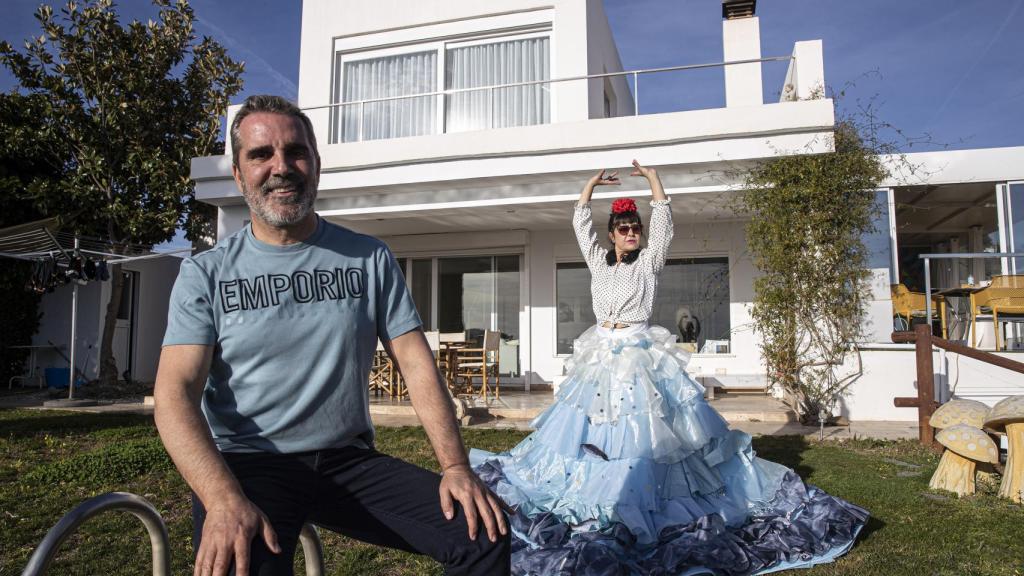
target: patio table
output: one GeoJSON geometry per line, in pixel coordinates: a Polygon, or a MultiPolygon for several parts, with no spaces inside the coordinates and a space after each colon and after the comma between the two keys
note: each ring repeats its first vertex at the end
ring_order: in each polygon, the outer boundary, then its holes
{"type": "Polygon", "coordinates": [[[29,349],[29,365],[27,374],[19,376],[14,376],[9,379],[9,389],[11,389],[14,380],[32,381],[33,379],[37,379],[39,388],[43,388],[43,376],[36,376],[37,352],[40,350],[50,349],[59,351],[60,347],[52,344],[42,344],[38,345],[16,345],[8,346],[9,349],[29,349]]]}
{"type": "MultiPolygon", "coordinates": [[[[948,337],[952,337],[961,327],[965,328],[962,338],[965,340],[969,334],[969,323],[959,312],[958,307],[943,305],[940,314],[945,314],[949,311],[951,319],[955,321],[949,326],[948,337]]],[[[984,289],[984,286],[961,285],[963,286],[943,289],[934,291],[933,294],[942,296],[946,298],[969,298],[974,294],[984,289]]],[[[947,338],[947,333],[942,335],[947,338]]],[[[950,338],[953,339],[961,339],[961,338],[950,338]]]]}

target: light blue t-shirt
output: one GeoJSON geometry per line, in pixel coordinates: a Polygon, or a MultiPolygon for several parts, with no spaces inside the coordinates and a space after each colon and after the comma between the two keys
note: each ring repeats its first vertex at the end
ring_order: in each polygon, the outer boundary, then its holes
{"type": "Polygon", "coordinates": [[[285,246],[265,244],[254,237],[249,226],[218,243],[214,248],[183,261],[172,292],[164,345],[194,344],[214,346],[212,365],[201,404],[218,448],[223,451],[291,453],[373,443],[373,430],[368,409],[368,375],[378,339],[387,341],[419,327],[421,322],[394,256],[382,241],[318,219],[317,231],[303,243],[285,246]]]}

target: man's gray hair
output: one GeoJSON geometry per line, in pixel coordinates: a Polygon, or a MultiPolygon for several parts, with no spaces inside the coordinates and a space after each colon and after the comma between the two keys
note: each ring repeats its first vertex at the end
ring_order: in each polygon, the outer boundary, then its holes
{"type": "Polygon", "coordinates": [[[234,165],[238,166],[238,158],[241,146],[240,125],[244,118],[251,114],[260,112],[281,114],[295,117],[301,120],[319,166],[319,155],[315,135],[311,121],[300,108],[290,101],[282,97],[274,95],[253,95],[248,97],[234,117],[230,128],[232,155],[232,161],[234,165]]]}

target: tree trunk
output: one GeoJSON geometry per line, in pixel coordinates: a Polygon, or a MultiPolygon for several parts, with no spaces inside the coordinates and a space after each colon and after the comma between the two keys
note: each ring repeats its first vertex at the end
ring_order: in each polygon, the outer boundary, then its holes
{"type": "Polygon", "coordinates": [[[119,376],[117,364],[113,354],[112,345],[124,284],[124,280],[120,265],[111,265],[109,270],[111,278],[111,285],[110,298],[107,304],[101,341],[99,368],[98,374],[100,382],[105,385],[115,385],[119,376]]]}

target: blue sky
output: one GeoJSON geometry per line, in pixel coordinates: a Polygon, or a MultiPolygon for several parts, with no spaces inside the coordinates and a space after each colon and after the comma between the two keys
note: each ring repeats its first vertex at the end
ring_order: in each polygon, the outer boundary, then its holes
{"type": "MultiPolygon", "coordinates": [[[[842,106],[849,107],[875,96],[883,118],[912,136],[930,133],[936,143],[953,148],[1024,145],[1024,0],[763,0],[758,3],[763,56],[789,55],[795,41],[821,38],[824,42],[827,83],[838,88],[853,82],[842,106]]],[[[193,0],[200,34],[210,35],[224,44],[235,58],[246,62],[245,87],[238,100],[250,93],[272,92],[295,98],[298,73],[301,3],[297,1],[245,0],[193,0]]],[[[626,69],[722,61],[720,3],[716,0],[605,0],[604,6],[626,69]]],[[[724,98],[720,70],[679,72],[641,79],[641,111],[721,106],[724,98]]],[[[39,0],[5,0],[0,36],[18,46],[38,30],[33,14],[39,0]]],[[[785,71],[785,63],[771,63],[764,66],[766,100],[777,94],[785,71]]],[[[119,4],[124,19],[149,17],[153,11],[148,2],[133,0],[119,4]]],[[[14,83],[6,71],[1,71],[0,89],[10,89],[14,83]]],[[[372,2],[348,2],[352,5],[373,6],[372,2]]]]}
{"type": "MultiPolygon", "coordinates": [[[[797,40],[823,39],[826,82],[835,89],[850,86],[840,108],[850,109],[874,97],[881,117],[914,138],[928,134],[935,145],[909,149],[972,148],[1024,145],[1024,0],[762,0],[758,5],[763,56],[788,56],[797,40]]],[[[298,73],[301,3],[297,0],[193,0],[199,34],[212,36],[226,46],[233,57],[246,62],[245,85],[239,100],[252,93],[275,93],[295,98],[298,73]]],[[[626,70],[722,61],[721,12],[719,0],[604,0],[604,6],[626,70]]],[[[721,70],[678,72],[641,79],[641,112],[717,107],[725,104],[721,70]]],[[[20,47],[24,39],[39,32],[33,14],[40,0],[4,0],[0,37],[20,47]]],[[[784,62],[764,65],[765,100],[776,97],[785,72],[784,62]]],[[[119,3],[123,20],[148,18],[154,11],[147,1],[133,0],[119,3]]],[[[10,90],[14,82],[6,70],[0,70],[0,90],[10,90]]],[[[347,5],[373,9],[373,3],[348,1],[347,5]]]]}

